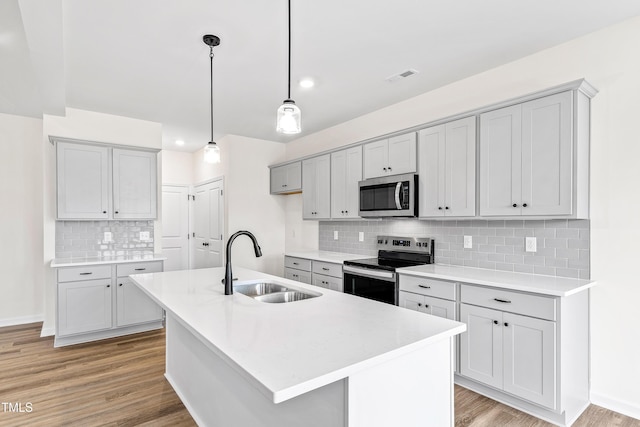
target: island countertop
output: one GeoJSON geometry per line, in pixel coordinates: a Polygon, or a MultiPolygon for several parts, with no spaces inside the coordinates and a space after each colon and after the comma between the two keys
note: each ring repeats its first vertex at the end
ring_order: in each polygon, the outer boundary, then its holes
{"type": "Polygon", "coordinates": [[[204,344],[274,403],[279,403],[347,377],[352,374],[427,346],[465,331],[466,326],[461,323],[270,275],[236,267],[233,274],[240,282],[269,280],[294,288],[312,290],[323,294],[319,297],[287,303],[264,303],[239,293],[225,297],[221,280],[224,276],[224,268],[215,268],[132,275],[133,281],[204,344]]]}

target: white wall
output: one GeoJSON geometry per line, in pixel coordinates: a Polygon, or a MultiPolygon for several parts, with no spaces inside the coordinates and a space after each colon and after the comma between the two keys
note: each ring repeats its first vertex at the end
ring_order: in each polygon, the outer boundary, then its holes
{"type": "MultiPolygon", "coordinates": [[[[44,275],[44,320],[42,336],[55,334],[55,271],[47,266],[55,256],[55,211],[56,207],[55,196],[56,192],[55,185],[56,180],[55,169],[55,149],[48,139],[49,135],[101,142],[158,149],[162,149],[162,126],[158,123],[87,111],[67,108],[65,116],[44,115],[42,132],[40,138],[43,155],[43,176],[44,182],[42,194],[44,199],[42,228],[44,243],[43,247],[44,275]]],[[[155,239],[156,251],[160,249],[160,239],[155,239]]],[[[157,203],[161,204],[161,191],[159,191],[157,203]]],[[[157,221],[153,229],[160,230],[160,225],[157,221]]],[[[161,165],[157,175],[161,176],[161,165]]]]}
{"type": "Polygon", "coordinates": [[[0,197],[3,201],[3,206],[0,210],[0,235],[2,239],[0,246],[0,276],[3,280],[0,284],[0,326],[41,321],[43,317],[43,263],[41,255],[43,250],[43,209],[42,188],[43,184],[41,143],[42,137],[42,120],[16,116],[0,114],[0,197]]]}
{"type": "Polygon", "coordinates": [[[160,153],[162,168],[162,176],[161,183],[164,185],[170,184],[179,185],[190,185],[194,182],[193,163],[193,153],[164,150],[160,153]]]}
{"type": "MultiPolygon", "coordinates": [[[[640,418],[640,332],[637,307],[640,300],[640,286],[636,277],[640,249],[636,243],[640,238],[640,192],[635,188],[640,181],[640,145],[638,138],[637,120],[640,115],[640,56],[635,54],[640,36],[640,17],[625,22],[491,70],[292,142],[287,145],[287,159],[294,158],[409,127],[581,78],[585,78],[601,91],[592,101],[591,187],[591,277],[599,282],[591,294],[592,347],[592,402],[640,418]]],[[[287,223],[287,247],[298,244],[291,231],[300,227],[301,219],[296,219],[287,223]]]]}

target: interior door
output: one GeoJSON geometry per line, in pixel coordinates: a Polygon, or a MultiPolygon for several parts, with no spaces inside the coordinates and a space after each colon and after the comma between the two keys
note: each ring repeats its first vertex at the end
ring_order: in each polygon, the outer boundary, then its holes
{"type": "Polygon", "coordinates": [[[162,190],[162,252],[167,258],[164,263],[164,271],[181,270],[189,269],[189,189],[185,186],[179,186],[163,185],[162,190]]]}
{"type": "Polygon", "coordinates": [[[223,262],[223,226],[224,222],[223,211],[223,185],[222,180],[217,180],[212,182],[203,184],[195,187],[194,213],[193,244],[193,268],[205,268],[222,266],[223,262]]]}

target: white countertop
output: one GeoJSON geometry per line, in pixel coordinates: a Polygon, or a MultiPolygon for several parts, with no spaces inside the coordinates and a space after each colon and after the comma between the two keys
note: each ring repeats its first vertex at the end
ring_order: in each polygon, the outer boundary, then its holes
{"type": "Polygon", "coordinates": [[[351,374],[463,332],[467,327],[461,323],[334,291],[236,267],[233,271],[239,282],[251,280],[269,280],[300,289],[309,289],[323,294],[319,297],[293,302],[277,304],[264,303],[236,292],[231,296],[225,296],[221,280],[224,276],[224,268],[216,268],[143,274],[130,276],[142,289],[213,351],[275,403],[281,402],[347,377],[351,374]]]}
{"type": "Polygon", "coordinates": [[[398,273],[402,274],[474,284],[554,296],[565,297],[588,289],[596,285],[595,281],[531,274],[499,271],[487,269],[434,264],[397,269],[398,273]]]}
{"type": "Polygon", "coordinates": [[[288,256],[309,259],[319,261],[342,264],[344,261],[357,259],[370,258],[370,256],[359,254],[354,254],[317,250],[304,250],[300,251],[287,251],[284,256],[288,256]]]}
{"type": "Polygon", "coordinates": [[[79,266],[88,265],[108,264],[137,262],[144,261],[160,261],[165,260],[168,258],[159,254],[135,254],[131,255],[123,255],[103,257],[86,257],[64,258],[57,258],[52,260],[50,266],[54,268],[79,266]]]}

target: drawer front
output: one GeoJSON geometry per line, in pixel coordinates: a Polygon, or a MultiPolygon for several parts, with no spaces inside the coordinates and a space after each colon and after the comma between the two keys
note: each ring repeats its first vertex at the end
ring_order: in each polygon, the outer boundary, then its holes
{"type": "Polygon", "coordinates": [[[503,311],[550,320],[556,320],[556,300],[555,298],[500,289],[468,285],[461,285],[461,302],[503,311]]]}
{"type": "Polygon", "coordinates": [[[399,289],[401,290],[433,297],[451,300],[456,300],[456,283],[452,282],[434,279],[411,276],[401,274],[399,277],[399,289]]]}
{"type": "Polygon", "coordinates": [[[59,268],[58,271],[58,282],[65,282],[90,280],[99,279],[106,279],[111,278],[111,265],[93,265],[91,266],[59,268]]]}
{"type": "Polygon", "coordinates": [[[285,270],[285,278],[292,280],[301,282],[307,284],[312,284],[311,277],[311,273],[309,272],[299,270],[286,267],[285,270]]]}
{"type": "Polygon", "coordinates": [[[312,284],[321,287],[333,290],[340,292],[343,292],[343,283],[342,278],[333,277],[314,273],[312,276],[312,284]]]}
{"type": "Polygon", "coordinates": [[[323,275],[330,276],[342,279],[342,264],[328,263],[327,262],[313,261],[312,268],[312,272],[323,275]]]}
{"type": "Polygon", "coordinates": [[[125,277],[134,274],[148,273],[161,272],[163,269],[163,265],[162,261],[150,261],[148,262],[142,262],[130,263],[118,264],[116,267],[117,277],[125,277]]]}
{"type": "Polygon", "coordinates": [[[307,259],[285,256],[285,267],[292,268],[305,271],[311,271],[311,261],[307,259]]]}

